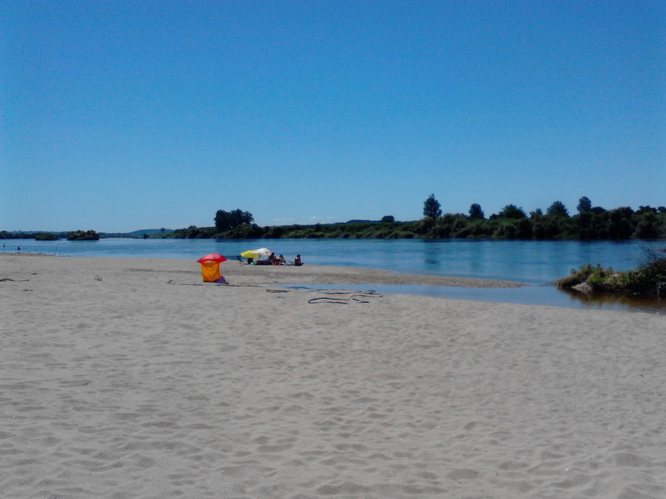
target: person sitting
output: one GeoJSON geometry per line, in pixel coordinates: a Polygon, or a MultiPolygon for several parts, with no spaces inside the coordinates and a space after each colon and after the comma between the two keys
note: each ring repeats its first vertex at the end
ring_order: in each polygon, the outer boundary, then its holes
{"type": "Polygon", "coordinates": [[[280,265],[284,265],[286,264],[286,260],[284,256],[281,253],[277,259],[277,264],[280,265]]]}
{"type": "Polygon", "coordinates": [[[303,264],[300,254],[298,254],[295,259],[294,261],[294,265],[297,266],[302,266],[303,264]]]}

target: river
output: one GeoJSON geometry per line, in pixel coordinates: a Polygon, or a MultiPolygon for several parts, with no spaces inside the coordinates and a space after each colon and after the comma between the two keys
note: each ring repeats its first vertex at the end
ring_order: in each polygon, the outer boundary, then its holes
{"type": "Polygon", "coordinates": [[[383,292],[395,291],[469,299],[568,306],[640,310],[642,305],[627,305],[622,303],[586,302],[555,289],[552,284],[555,280],[568,274],[572,269],[588,263],[597,264],[617,270],[627,270],[645,262],[648,250],[659,250],[666,246],[666,242],[624,241],[620,242],[598,241],[591,242],[569,241],[481,241],[459,240],[426,241],[417,239],[385,240],[373,239],[284,239],[232,241],[168,239],[114,239],[94,241],[66,241],[2,240],[3,252],[16,252],[19,246],[22,253],[38,253],[69,256],[195,259],[208,252],[219,252],[231,259],[243,250],[261,247],[266,247],[290,260],[300,253],[305,264],[366,267],[411,273],[520,281],[529,285],[521,290],[434,289],[430,287],[384,287],[383,292]]]}

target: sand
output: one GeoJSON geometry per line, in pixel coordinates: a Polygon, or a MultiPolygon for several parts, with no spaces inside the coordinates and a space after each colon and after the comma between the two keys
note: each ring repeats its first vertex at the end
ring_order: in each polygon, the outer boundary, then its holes
{"type": "Polygon", "coordinates": [[[377,282],[385,279],[411,283],[420,279],[352,269],[245,267],[232,262],[222,265],[230,286],[201,285],[195,262],[161,260],[97,259],[4,255],[0,257],[0,489],[2,497],[115,498],[150,497],[291,498],[329,497],[388,498],[448,497],[455,498],[666,498],[666,317],[656,314],[594,311],[353,292],[335,294],[279,287],[279,283],[339,282],[341,291],[346,283],[377,282]]]}

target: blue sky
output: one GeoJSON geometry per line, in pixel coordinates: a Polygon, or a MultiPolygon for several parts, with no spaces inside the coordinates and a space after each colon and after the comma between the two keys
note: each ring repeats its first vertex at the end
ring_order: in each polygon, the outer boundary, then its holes
{"type": "Polygon", "coordinates": [[[666,205],[666,2],[660,1],[297,1],[5,1],[0,14],[0,229],[121,231],[158,227],[210,226],[217,209],[250,211],[259,225],[377,219],[390,214],[403,221],[421,218],[424,200],[433,192],[446,212],[467,212],[471,203],[479,203],[488,216],[510,202],[530,211],[561,199],[573,213],[581,195],[604,207],[666,205]]]}

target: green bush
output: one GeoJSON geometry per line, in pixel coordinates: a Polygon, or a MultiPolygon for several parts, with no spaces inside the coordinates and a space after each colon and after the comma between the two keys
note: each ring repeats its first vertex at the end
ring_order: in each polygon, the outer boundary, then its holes
{"type": "Polygon", "coordinates": [[[659,295],[666,287],[666,258],[657,258],[635,269],[625,272],[616,272],[611,268],[604,269],[600,266],[584,265],[577,270],[572,270],[570,275],[558,280],[556,284],[558,288],[567,289],[586,282],[594,292],[625,293],[648,295],[659,295]]]}

